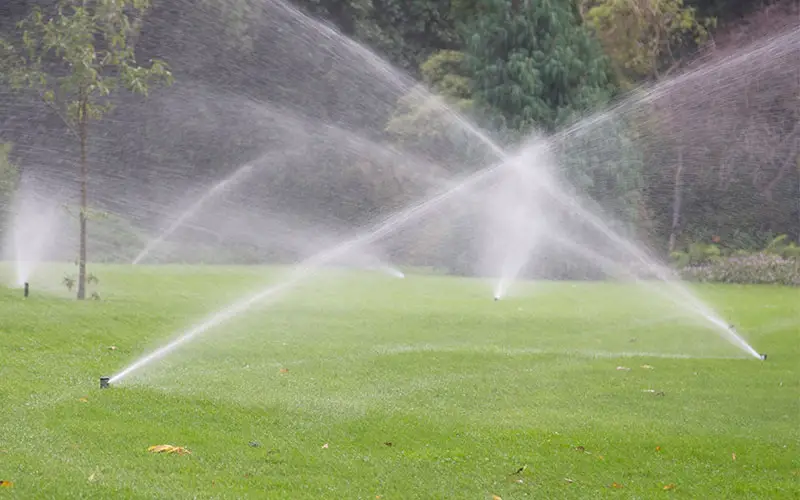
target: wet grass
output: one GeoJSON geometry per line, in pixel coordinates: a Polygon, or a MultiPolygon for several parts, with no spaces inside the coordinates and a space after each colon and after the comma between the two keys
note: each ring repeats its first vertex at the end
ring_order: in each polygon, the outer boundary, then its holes
{"type": "Polygon", "coordinates": [[[493,303],[489,284],[476,280],[416,275],[400,281],[377,273],[329,272],[274,303],[256,307],[106,390],[97,388],[100,375],[111,375],[235,299],[281,279],[280,268],[97,267],[99,301],[74,302],[60,284],[58,269],[32,280],[32,297],[23,301],[19,290],[0,289],[0,478],[14,485],[0,490],[0,498],[443,498],[656,498],[661,495],[688,498],[796,498],[800,493],[800,290],[774,287],[705,286],[696,289],[760,351],[770,353],[767,363],[747,357],[701,321],[647,288],[609,283],[532,283],[518,288],[519,295],[493,303]],[[154,455],[146,450],[157,443],[185,446],[191,455],[154,455]]]}

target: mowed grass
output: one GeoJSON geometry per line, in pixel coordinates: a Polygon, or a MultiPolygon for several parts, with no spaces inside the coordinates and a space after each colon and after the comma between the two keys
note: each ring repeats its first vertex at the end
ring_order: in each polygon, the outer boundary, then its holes
{"type": "Polygon", "coordinates": [[[773,287],[707,286],[694,288],[761,351],[770,354],[767,363],[747,357],[687,310],[666,300],[675,290],[611,283],[529,283],[517,288],[518,294],[500,302],[491,301],[491,285],[480,280],[412,275],[401,281],[378,273],[327,271],[276,301],[261,304],[207,332],[107,390],[98,389],[99,376],[113,374],[236,299],[281,280],[287,270],[243,267],[95,267],[102,301],[74,302],[60,286],[61,269],[53,268],[32,279],[32,296],[24,301],[20,290],[0,289],[0,479],[14,484],[0,490],[0,498],[331,498],[336,499],[481,498],[798,498],[800,487],[800,291],[773,287]],[[159,443],[187,447],[191,455],[155,455],[146,449],[159,443]]]}

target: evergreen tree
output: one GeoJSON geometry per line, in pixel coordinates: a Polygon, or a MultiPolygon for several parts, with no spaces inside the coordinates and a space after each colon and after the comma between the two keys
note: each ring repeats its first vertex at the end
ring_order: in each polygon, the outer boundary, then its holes
{"type": "Polygon", "coordinates": [[[599,44],[581,23],[575,6],[567,0],[489,0],[481,5],[481,14],[465,26],[468,65],[472,73],[473,96],[494,120],[493,126],[517,132],[525,132],[535,127],[550,132],[560,125],[574,119],[576,115],[593,109],[607,102],[614,90],[610,68],[599,44]]]}

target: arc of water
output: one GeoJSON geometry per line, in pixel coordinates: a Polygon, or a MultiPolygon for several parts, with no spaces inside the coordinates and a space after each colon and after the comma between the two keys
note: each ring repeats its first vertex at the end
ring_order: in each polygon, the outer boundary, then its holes
{"type": "MultiPolygon", "coordinates": [[[[457,186],[428,200],[400,212],[370,232],[342,244],[329,251],[315,256],[301,264],[291,278],[283,283],[266,289],[230,306],[161,348],[139,360],[112,378],[110,382],[116,382],[150,362],[163,356],[181,344],[245,310],[254,303],[283,291],[295,285],[322,264],[358,245],[376,240],[408,222],[415,219],[447,199],[467,189],[471,189],[494,175],[510,156],[506,152],[468,121],[450,109],[449,115],[457,120],[502,159],[503,163],[485,169],[474,174],[457,186]]],[[[627,106],[651,100],[667,91],[671,87],[698,75],[706,74],[722,64],[730,64],[734,59],[720,62],[702,72],[688,73],[653,88],[637,99],[629,99],[608,111],[582,120],[557,135],[564,137],[579,133],[591,125],[608,119],[627,106]]],[[[372,52],[321,23],[315,22],[284,1],[272,1],[297,17],[313,23],[329,36],[336,36],[348,42],[351,49],[360,54],[373,66],[398,79],[398,73],[372,52]]],[[[581,207],[573,200],[569,204],[582,215],[593,215],[586,220],[606,234],[616,243],[633,250],[632,255],[644,263],[653,263],[652,259],[630,243],[626,242],[601,220],[581,207]]],[[[760,357],[748,344],[707,308],[701,308],[709,313],[706,318],[725,332],[725,337],[756,357],[760,357]]],[[[768,50],[777,41],[773,41],[738,58],[751,57],[754,53],[768,50]]],[[[680,294],[688,298],[695,304],[700,304],[699,300],[682,287],[677,287],[680,294]]],[[[794,36],[799,30],[795,30],[783,37],[794,36]]]]}
{"type": "Polygon", "coordinates": [[[245,164],[234,172],[232,175],[216,184],[204,194],[186,210],[164,231],[156,238],[150,241],[134,259],[131,265],[137,265],[178,228],[182,225],[190,218],[210,199],[225,189],[236,184],[246,177],[254,168],[251,164],[245,164]]]}
{"type": "Polygon", "coordinates": [[[333,248],[315,255],[299,264],[289,278],[277,285],[271,286],[229,306],[215,314],[162,347],[141,358],[109,379],[109,383],[116,383],[146,365],[169,354],[177,347],[248,309],[255,304],[271,297],[274,298],[298,285],[322,266],[336,259],[358,247],[372,243],[415,220],[456,195],[471,189],[490,179],[504,164],[497,164],[473,174],[459,184],[444,191],[435,196],[395,214],[377,225],[370,231],[364,233],[333,248]]]}

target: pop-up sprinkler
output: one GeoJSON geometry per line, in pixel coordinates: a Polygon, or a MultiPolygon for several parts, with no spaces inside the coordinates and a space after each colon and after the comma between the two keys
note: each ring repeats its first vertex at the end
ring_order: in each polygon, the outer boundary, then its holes
{"type": "Polygon", "coordinates": [[[103,389],[109,388],[109,382],[110,378],[108,377],[101,377],[100,380],[100,388],[103,389]]]}

